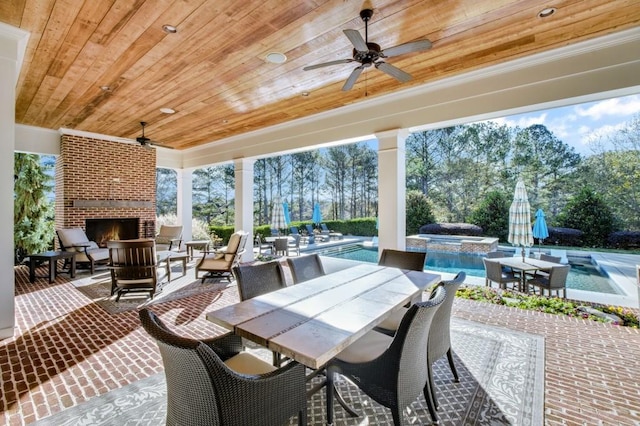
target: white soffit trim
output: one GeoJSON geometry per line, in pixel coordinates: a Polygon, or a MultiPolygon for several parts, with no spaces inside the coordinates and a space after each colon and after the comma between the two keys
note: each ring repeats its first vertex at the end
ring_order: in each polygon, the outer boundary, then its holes
{"type": "Polygon", "coordinates": [[[275,153],[306,150],[330,143],[341,144],[346,139],[363,138],[376,132],[394,128],[417,128],[421,126],[443,127],[434,124],[479,117],[483,114],[504,115],[503,111],[518,109],[522,112],[537,109],[531,106],[554,103],[558,106],[574,103],[576,98],[586,99],[597,93],[610,93],[631,94],[640,84],[640,72],[629,72],[640,68],[640,60],[636,53],[640,48],[640,27],[537,54],[393,93],[296,120],[182,151],[184,163],[188,168],[223,162],[236,158],[259,157],[275,153]],[[626,84],[628,91],[621,88],[620,84],[626,84]],[[539,90],[542,84],[545,90],[539,90]]]}

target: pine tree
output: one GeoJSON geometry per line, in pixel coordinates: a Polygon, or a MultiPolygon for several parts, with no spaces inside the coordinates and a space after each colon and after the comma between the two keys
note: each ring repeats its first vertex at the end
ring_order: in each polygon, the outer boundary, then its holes
{"type": "Polygon", "coordinates": [[[45,168],[40,165],[40,156],[32,154],[15,153],[14,172],[14,236],[15,264],[19,263],[30,253],[37,253],[51,249],[54,237],[54,215],[53,202],[47,199],[47,193],[52,190],[52,177],[46,174],[45,168]]]}

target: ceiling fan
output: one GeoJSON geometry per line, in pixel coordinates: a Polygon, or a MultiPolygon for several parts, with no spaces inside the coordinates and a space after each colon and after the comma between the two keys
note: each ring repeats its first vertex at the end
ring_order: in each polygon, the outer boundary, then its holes
{"type": "Polygon", "coordinates": [[[152,146],[155,146],[164,148],[173,149],[173,147],[161,144],[154,141],[153,141],[145,136],[145,127],[147,123],[143,121],[140,122],[142,129],[142,134],[141,136],[136,138],[136,141],[142,146],[150,150],[152,146]]]}
{"type": "Polygon", "coordinates": [[[368,22],[373,15],[373,8],[366,8],[360,11],[360,17],[365,23],[365,38],[363,39],[361,35],[357,30],[349,29],[345,29],[344,32],[354,46],[352,59],[342,59],[304,67],[305,71],[332,65],[354,62],[362,64],[355,68],[346,81],[341,91],[347,91],[352,88],[362,71],[366,68],[373,66],[391,76],[401,82],[406,82],[411,80],[412,76],[398,68],[381,60],[387,58],[413,52],[427,50],[432,47],[432,43],[428,39],[419,40],[398,45],[384,50],[377,44],[368,41],[368,22]]]}

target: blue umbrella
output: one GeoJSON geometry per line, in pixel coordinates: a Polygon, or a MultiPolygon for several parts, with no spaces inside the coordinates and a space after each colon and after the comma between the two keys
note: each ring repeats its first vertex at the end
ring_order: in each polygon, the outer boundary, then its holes
{"type": "Polygon", "coordinates": [[[542,209],[538,209],[535,214],[536,218],[533,228],[533,237],[539,239],[539,251],[540,249],[540,241],[545,239],[549,237],[548,229],[545,218],[545,215],[542,209]]]}
{"type": "Polygon", "coordinates": [[[312,217],[312,222],[317,225],[318,224],[321,222],[322,222],[322,215],[320,209],[319,203],[315,203],[313,212],[312,217]]]}
{"type": "Polygon", "coordinates": [[[290,226],[291,221],[290,217],[290,213],[287,201],[283,202],[283,206],[285,221],[287,226],[290,226]]]}

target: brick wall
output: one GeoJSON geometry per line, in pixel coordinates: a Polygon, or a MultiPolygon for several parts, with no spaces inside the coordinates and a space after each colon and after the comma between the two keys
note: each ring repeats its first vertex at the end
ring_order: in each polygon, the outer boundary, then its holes
{"type": "Polygon", "coordinates": [[[61,135],[60,154],[56,161],[55,228],[85,227],[85,218],[140,218],[139,234],[144,237],[150,230],[155,231],[155,226],[144,226],[155,220],[156,212],[156,153],[154,149],[147,149],[140,146],[72,135],[61,135]],[[74,202],[87,200],[106,205],[94,207],[82,207],[74,206],[74,202]],[[135,200],[138,205],[122,207],[122,205],[135,200]]]}

